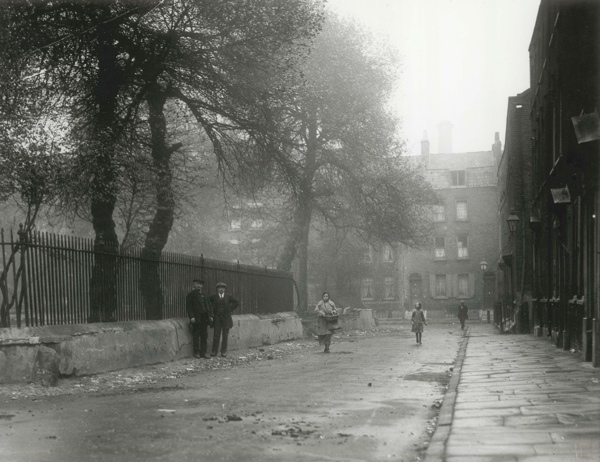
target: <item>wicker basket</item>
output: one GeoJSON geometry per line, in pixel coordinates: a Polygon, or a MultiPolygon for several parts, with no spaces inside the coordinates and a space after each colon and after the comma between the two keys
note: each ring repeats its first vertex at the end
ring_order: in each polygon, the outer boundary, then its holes
{"type": "Polygon", "coordinates": [[[330,314],[332,315],[324,315],[324,319],[328,322],[334,322],[338,320],[339,316],[340,315],[334,314],[336,315],[330,314]]]}

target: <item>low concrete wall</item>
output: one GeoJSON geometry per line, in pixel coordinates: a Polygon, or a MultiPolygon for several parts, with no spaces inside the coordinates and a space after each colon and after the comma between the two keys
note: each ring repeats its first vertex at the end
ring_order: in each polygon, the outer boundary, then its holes
{"type": "Polygon", "coordinates": [[[374,329],[376,326],[375,318],[372,309],[361,309],[359,310],[354,310],[346,314],[344,314],[339,317],[341,324],[342,330],[361,330],[365,331],[374,329]]]}
{"type": "MultiPolygon", "coordinates": [[[[38,327],[18,329],[0,329],[0,383],[40,382],[51,386],[58,376],[87,375],[144,365],[161,363],[189,357],[193,354],[191,331],[187,318],[157,321],[141,321],[38,327]]],[[[229,334],[229,351],[273,344],[302,337],[303,333],[301,320],[294,312],[271,315],[241,315],[233,316],[234,325],[229,334]]],[[[212,329],[209,329],[209,351],[212,340],[212,329]]]]}

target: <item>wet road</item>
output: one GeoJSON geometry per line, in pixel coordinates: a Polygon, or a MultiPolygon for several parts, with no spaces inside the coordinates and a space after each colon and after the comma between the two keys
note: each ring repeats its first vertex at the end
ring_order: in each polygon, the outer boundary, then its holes
{"type": "Polygon", "coordinates": [[[33,387],[0,387],[0,461],[185,461],[200,460],[223,461],[416,461],[421,459],[435,425],[437,412],[463,335],[456,324],[429,324],[423,336],[423,345],[417,346],[407,324],[373,333],[349,332],[335,335],[330,354],[323,354],[316,341],[303,340],[260,349],[235,352],[228,359],[190,360],[92,377],[63,380],[57,389],[37,389],[33,387]]]}

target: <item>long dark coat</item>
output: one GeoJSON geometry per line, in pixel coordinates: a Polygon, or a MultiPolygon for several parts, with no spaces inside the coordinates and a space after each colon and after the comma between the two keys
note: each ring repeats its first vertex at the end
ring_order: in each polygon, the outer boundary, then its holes
{"type": "MultiPolygon", "coordinates": [[[[232,296],[224,293],[225,308],[224,315],[224,323],[223,327],[227,329],[231,329],[233,327],[232,312],[239,307],[239,301],[232,296]]],[[[218,316],[219,294],[212,294],[209,299],[212,306],[212,310],[214,317],[218,316]]]]}
{"type": "Polygon", "coordinates": [[[198,290],[192,290],[187,294],[186,301],[186,311],[189,319],[194,318],[199,322],[201,314],[208,314],[209,318],[213,316],[212,306],[209,301],[209,297],[198,290]]]}

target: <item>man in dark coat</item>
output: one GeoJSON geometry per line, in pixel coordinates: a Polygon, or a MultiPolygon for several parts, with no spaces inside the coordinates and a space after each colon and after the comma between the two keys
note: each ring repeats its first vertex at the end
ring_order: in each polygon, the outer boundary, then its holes
{"type": "Polygon", "coordinates": [[[461,326],[461,330],[463,330],[465,326],[465,322],[468,317],[468,309],[464,302],[461,302],[461,303],[458,310],[458,316],[461,326]]]}
{"type": "Polygon", "coordinates": [[[192,331],[194,356],[197,358],[208,358],[207,355],[208,326],[213,323],[213,317],[212,308],[208,297],[202,293],[203,283],[202,279],[193,279],[193,290],[189,292],[186,298],[186,309],[192,331]]]}
{"type": "Polygon", "coordinates": [[[227,287],[225,283],[221,282],[216,285],[217,290],[217,294],[211,295],[210,300],[214,315],[214,325],[213,340],[211,356],[216,356],[219,349],[219,342],[221,342],[221,356],[226,358],[227,354],[228,338],[229,331],[233,326],[233,322],[231,312],[239,306],[239,301],[230,295],[224,293],[227,287]]]}

